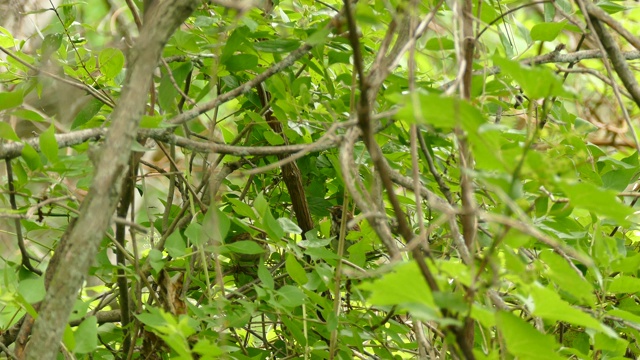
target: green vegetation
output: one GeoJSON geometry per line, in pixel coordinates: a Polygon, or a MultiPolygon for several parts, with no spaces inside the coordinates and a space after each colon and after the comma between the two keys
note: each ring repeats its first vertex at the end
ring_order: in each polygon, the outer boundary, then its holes
{"type": "Polygon", "coordinates": [[[46,13],[52,17],[31,35],[4,23],[0,31],[0,156],[5,161],[0,186],[0,353],[19,359],[294,359],[616,359],[640,357],[639,235],[635,210],[640,172],[637,124],[640,89],[633,71],[640,52],[637,4],[617,1],[451,1],[383,0],[145,1],[108,1],[45,3],[43,11],[23,11],[20,17],[46,13]]]}

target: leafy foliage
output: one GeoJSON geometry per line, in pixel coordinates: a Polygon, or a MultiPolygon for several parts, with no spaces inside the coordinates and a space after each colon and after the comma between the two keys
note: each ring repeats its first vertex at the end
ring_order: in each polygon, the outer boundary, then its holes
{"type": "MultiPolygon", "coordinates": [[[[261,8],[215,1],[201,5],[167,43],[151,84],[132,83],[131,64],[136,58],[137,10],[120,1],[105,2],[114,7],[65,2],[53,9],[54,19],[42,29],[40,45],[30,48],[16,30],[0,28],[0,44],[8,55],[0,61],[0,154],[6,161],[6,173],[0,194],[2,238],[0,321],[3,343],[20,357],[30,330],[26,325],[55,284],[48,276],[59,267],[73,267],[80,256],[64,243],[76,217],[89,216],[81,204],[94,200],[95,166],[125,85],[150,94],[134,144],[122,188],[119,204],[75,303],[59,349],[78,358],[232,358],[237,359],[306,358],[466,358],[575,359],[639,357],[640,287],[635,184],[640,174],[634,124],[622,119],[637,115],[637,98],[607,75],[596,35],[587,35],[585,15],[571,2],[442,2],[358,1],[347,6],[341,1],[273,0],[261,8]],[[336,238],[331,236],[329,208],[340,205],[357,216],[336,238]],[[475,52],[465,54],[464,21],[472,21],[475,52]],[[475,20],[463,16],[467,5],[475,20]]],[[[606,1],[598,7],[634,34],[636,12],[606,1]]],[[[634,80],[614,69],[624,85],[634,80]]],[[[592,14],[590,22],[609,23],[592,14]]]]}

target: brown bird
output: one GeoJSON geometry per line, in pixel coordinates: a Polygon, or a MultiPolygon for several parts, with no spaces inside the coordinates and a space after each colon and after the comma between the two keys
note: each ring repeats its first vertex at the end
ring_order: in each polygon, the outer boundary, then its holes
{"type": "MultiPolygon", "coordinates": [[[[331,221],[330,236],[334,238],[331,245],[333,250],[337,252],[341,225],[343,218],[343,206],[337,205],[339,206],[332,206],[329,210],[331,217],[331,221]]],[[[350,228],[349,226],[353,219],[353,215],[347,211],[345,218],[343,219],[347,222],[346,227],[347,225],[345,237],[349,234],[350,231],[360,231],[360,228],[358,224],[353,224],[350,228]]],[[[355,243],[348,239],[345,243],[345,250],[349,247],[355,243]]]]}

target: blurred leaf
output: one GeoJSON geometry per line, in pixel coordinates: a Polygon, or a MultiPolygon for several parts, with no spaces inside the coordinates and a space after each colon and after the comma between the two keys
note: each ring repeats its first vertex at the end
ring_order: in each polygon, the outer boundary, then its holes
{"type": "Polygon", "coordinates": [[[565,22],[548,22],[534,25],[531,30],[531,36],[532,40],[537,41],[551,41],[555,40],[560,33],[565,27],[565,22]]]}
{"type": "Polygon", "coordinates": [[[30,277],[20,281],[18,285],[18,291],[29,304],[34,304],[44,299],[46,293],[44,285],[44,277],[30,277]]]}
{"type": "Polygon", "coordinates": [[[94,352],[98,345],[98,336],[97,331],[98,327],[97,318],[94,316],[89,316],[80,323],[75,332],[75,341],[76,345],[74,349],[74,353],[81,354],[86,354],[94,352]]]}
{"type": "Polygon", "coordinates": [[[286,258],[285,266],[288,273],[294,281],[300,285],[305,285],[308,281],[305,270],[302,266],[292,254],[288,254],[286,258]]]}
{"type": "Polygon", "coordinates": [[[607,288],[608,291],[614,293],[635,293],[640,292],[640,279],[634,277],[623,275],[619,275],[612,279],[608,285],[607,288]]]}
{"type": "Polygon", "coordinates": [[[633,209],[619,202],[617,198],[617,192],[610,190],[605,190],[589,183],[583,182],[571,182],[565,181],[559,184],[573,206],[579,207],[590,211],[613,219],[625,226],[630,223],[625,219],[633,213],[633,209]],[[602,206],[602,204],[607,204],[607,206],[602,206]]]}
{"type": "Polygon", "coordinates": [[[235,253],[251,255],[256,254],[260,254],[265,252],[265,249],[260,246],[260,245],[253,241],[247,240],[243,240],[241,241],[237,241],[229,244],[225,244],[224,247],[230,251],[235,253]]]}
{"type": "Polygon", "coordinates": [[[0,110],[3,110],[19,106],[23,103],[23,96],[22,92],[18,91],[14,91],[12,92],[0,92],[0,110]]]}
{"type": "Polygon", "coordinates": [[[559,347],[552,336],[543,334],[521,319],[510,313],[500,311],[496,313],[496,320],[497,326],[504,339],[507,346],[507,350],[513,355],[523,359],[529,359],[534,360],[538,359],[542,360],[565,359],[555,352],[559,347]]]}
{"type": "Polygon", "coordinates": [[[42,154],[48,159],[50,163],[54,164],[58,162],[58,146],[57,141],[55,137],[55,129],[52,124],[46,131],[42,132],[39,138],[39,143],[42,154]]]}
{"type": "Polygon", "coordinates": [[[290,285],[285,285],[277,291],[278,296],[278,300],[280,304],[286,307],[296,307],[301,305],[306,301],[306,297],[302,290],[297,287],[290,285]]]}
{"type": "Polygon", "coordinates": [[[39,169],[42,165],[39,153],[35,151],[35,149],[27,143],[23,143],[22,157],[25,161],[29,169],[33,171],[39,169]]]}
{"type": "Polygon", "coordinates": [[[106,48],[99,52],[98,60],[100,68],[101,73],[108,79],[112,79],[116,77],[122,70],[124,66],[125,60],[124,54],[119,49],[115,48],[106,48]]]}
{"type": "Polygon", "coordinates": [[[1,138],[14,141],[19,141],[20,139],[14,131],[10,124],[9,124],[5,122],[0,122],[0,138],[1,138]]]}

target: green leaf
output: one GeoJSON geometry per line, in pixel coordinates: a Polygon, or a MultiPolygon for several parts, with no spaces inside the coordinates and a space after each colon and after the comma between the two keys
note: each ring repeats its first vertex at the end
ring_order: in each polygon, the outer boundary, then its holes
{"type": "Polygon", "coordinates": [[[636,277],[629,276],[623,275],[619,275],[611,280],[608,286],[607,285],[607,290],[612,293],[633,293],[640,292],[640,280],[636,277]]]}
{"type": "Polygon", "coordinates": [[[619,202],[617,198],[617,193],[612,190],[605,190],[590,183],[584,182],[571,183],[567,181],[559,183],[560,187],[564,192],[570,201],[571,205],[585,209],[597,214],[605,216],[617,221],[624,226],[626,226],[630,223],[625,218],[633,213],[633,209],[619,202]]]}
{"type": "Polygon", "coordinates": [[[97,318],[94,316],[90,316],[81,322],[74,334],[75,340],[76,345],[74,349],[74,353],[81,354],[86,354],[91,353],[95,351],[98,345],[98,339],[97,328],[98,330],[97,318]]]}
{"type": "Polygon", "coordinates": [[[204,241],[211,239],[222,242],[228,234],[231,224],[230,220],[226,213],[222,211],[217,207],[210,209],[205,215],[202,224],[202,230],[203,232],[202,237],[206,239],[204,241]]]}
{"type": "Polygon", "coordinates": [[[46,292],[44,285],[44,277],[31,277],[20,281],[18,285],[18,291],[28,303],[34,304],[44,299],[46,292]]]}
{"type": "Polygon", "coordinates": [[[198,246],[202,245],[208,240],[202,238],[203,233],[201,224],[195,221],[194,221],[189,224],[184,233],[189,243],[198,246]]]}
{"type": "Polygon", "coordinates": [[[264,131],[262,135],[263,135],[266,141],[271,145],[283,145],[284,141],[281,135],[277,134],[272,131],[264,131]]]}
{"type": "Polygon", "coordinates": [[[306,301],[306,297],[303,291],[297,287],[290,285],[285,285],[277,291],[278,296],[278,300],[281,305],[287,307],[296,307],[301,305],[306,301]]]}
{"type": "Polygon", "coordinates": [[[14,141],[19,141],[20,139],[14,131],[10,124],[5,122],[0,122],[0,138],[1,138],[14,141]]]}
{"type": "Polygon", "coordinates": [[[264,253],[266,251],[260,245],[253,241],[247,240],[240,240],[242,241],[237,241],[229,244],[225,244],[224,247],[232,252],[236,253],[243,254],[251,255],[264,253]]]}
{"type": "Polygon", "coordinates": [[[552,280],[557,284],[560,289],[567,292],[590,305],[595,305],[596,300],[593,287],[585,278],[578,275],[574,269],[568,264],[566,260],[561,257],[551,250],[545,250],[540,253],[540,259],[550,267],[547,273],[552,280]]]}
{"type": "Polygon", "coordinates": [[[55,129],[53,123],[50,127],[39,136],[39,141],[40,149],[43,155],[48,159],[50,163],[54,164],[58,162],[58,146],[57,141],[55,137],[55,129]]]}
{"type": "Polygon", "coordinates": [[[3,110],[19,106],[23,103],[23,93],[20,91],[14,91],[12,92],[4,92],[0,93],[0,110],[3,110]]]}
{"type": "Polygon", "coordinates": [[[537,41],[551,41],[555,40],[560,33],[565,27],[565,22],[553,22],[549,23],[545,23],[537,24],[533,26],[530,33],[532,40],[537,41]]]}
{"type": "Polygon", "coordinates": [[[428,124],[438,128],[451,129],[460,126],[466,131],[471,132],[476,132],[482,124],[486,122],[485,118],[477,108],[466,101],[456,97],[451,97],[430,93],[418,93],[406,95],[401,101],[404,105],[398,112],[398,117],[404,119],[420,124],[428,124]]]}
{"type": "Polygon", "coordinates": [[[549,68],[541,66],[536,66],[532,67],[521,65],[519,62],[502,58],[494,55],[493,60],[495,65],[500,67],[503,74],[509,76],[521,86],[523,92],[531,99],[539,99],[552,96],[571,97],[571,94],[564,89],[563,80],[549,68]]]}
{"type": "Polygon", "coordinates": [[[186,253],[186,245],[184,240],[178,231],[174,231],[167,239],[165,245],[165,249],[171,257],[178,258],[184,256],[186,253]]]}
{"type": "Polygon", "coordinates": [[[160,115],[151,116],[147,115],[143,115],[140,122],[140,128],[147,129],[153,129],[161,127],[162,122],[164,118],[164,116],[160,115]]]}
{"type": "Polygon", "coordinates": [[[81,108],[74,120],[71,126],[71,129],[76,129],[86,124],[95,117],[100,111],[104,103],[97,99],[93,98],[88,101],[88,103],[81,108]]]}
{"type": "Polygon", "coordinates": [[[261,226],[267,233],[272,240],[278,240],[282,239],[285,233],[280,224],[273,216],[269,210],[263,216],[261,220],[261,226]]]}
{"type": "Polygon", "coordinates": [[[251,70],[256,68],[258,64],[258,57],[254,55],[248,54],[237,54],[229,58],[224,64],[227,70],[231,72],[240,72],[248,70],[251,70]]]}
{"type": "Polygon", "coordinates": [[[544,319],[556,321],[564,321],[574,325],[582,326],[603,332],[610,336],[617,336],[613,330],[589,315],[572,306],[561,298],[556,292],[536,284],[532,284],[529,289],[528,295],[533,299],[533,304],[529,306],[533,315],[539,316],[544,319]]]}
{"type": "Polygon", "coordinates": [[[163,255],[161,251],[155,249],[151,249],[149,252],[148,257],[148,261],[150,265],[156,273],[160,272],[164,266],[165,262],[163,258],[163,255]]]}
{"type": "Polygon", "coordinates": [[[11,48],[11,47],[15,46],[15,40],[9,31],[4,28],[0,26],[0,46],[4,47],[5,48],[11,48]]]}
{"type": "Polygon", "coordinates": [[[436,51],[447,50],[452,50],[456,47],[454,41],[448,38],[442,37],[434,37],[430,39],[429,39],[424,47],[428,50],[436,51]]]}
{"type": "Polygon", "coordinates": [[[40,168],[42,165],[39,153],[35,150],[32,146],[25,142],[23,147],[22,156],[30,170],[34,171],[40,168]]]}
{"type": "Polygon", "coordinates": [[[234,198],[227,198],[227,200],[231,205],[232,203],[233,210],[236,214],[242,216],[247,217],[253,220],[256,220],[257,218],[254,208],[253,208],[247,204],[234,198]]]}
{"type": "Polygon", "coordinates": [[[288,218],[280,218],[277,220],[281,227],[285,233],[296,234],[301,234],[302,230],[298,225],[288,218]]]}
{"type": "Polygon", "coordinates": [[[43,40],[41,49],[42,63],[46,63],[53,53],[57,52],[59,50],[62,43],[63,33],[54,33],[52,34],[47,34],[43,40]]]}
{"type": "Polygon", "coordinates": [[[373,281],[364,283],[359,286],[361,289],[371,292],[368,299],[372,304],[379,305],[399,305],[402,307],[406,307],[410,305],[419,305],[422,310],[431,314],[435,317],[440,315],[433,298],[432,294],[415,262],[397,264],[391,272],[384,275],[380,278],[373,281]]]}
{"type": "Polygon", "coordinates": [[[108,79],[112,79],[119,75],[122,70],[124,66],[125,58],[123,52],[116,48],[105,48],[99,53],[98,60],[100,68],[101,73],[108,79]]]}
{"type": "Polygon", "coordinates": [[[327,27],[324,27],[319,30],[316,31],[310,36],[306,39],[306,43],[312,46],[315,46],[326,42],[330,37],[331,30],[327,27]]]}
{"type": "Polygon", "coordinates": [[[559,344],[557,344],[552,336],[543,334],[538,331],[528,323],[510,313],[500,311],[496,313],[496,320],[497,326],[504,339],[509,353],[522,359],[541,360],[546,360],[565,359],[556,353],[556,349],[559,348],[559,344]]]}
{"type": "Polygon", "coordinates": [[[42,115],[37,112],[31,110],[25,109],[17,109],[13,111],[12,110],[11,115],[21,119],[23,119],[36,122],[45,122],[46,120],[42,115]]]}
{"type": "Polygon", "coordinates": [[[274,290],[274,281],[273,277],[265,265],[263,261],[258,264],[258,277],[261,281],[264,287],[270,289],[274,290]]]}
{"type": "Polygon", "coordinates": [[[286,260],[285,265],[287,272],[294,281],[300,285],[307,284],[308,280],[306,273],[304,269],[297,260],[294,255],[288,253],[286,260]]]}

